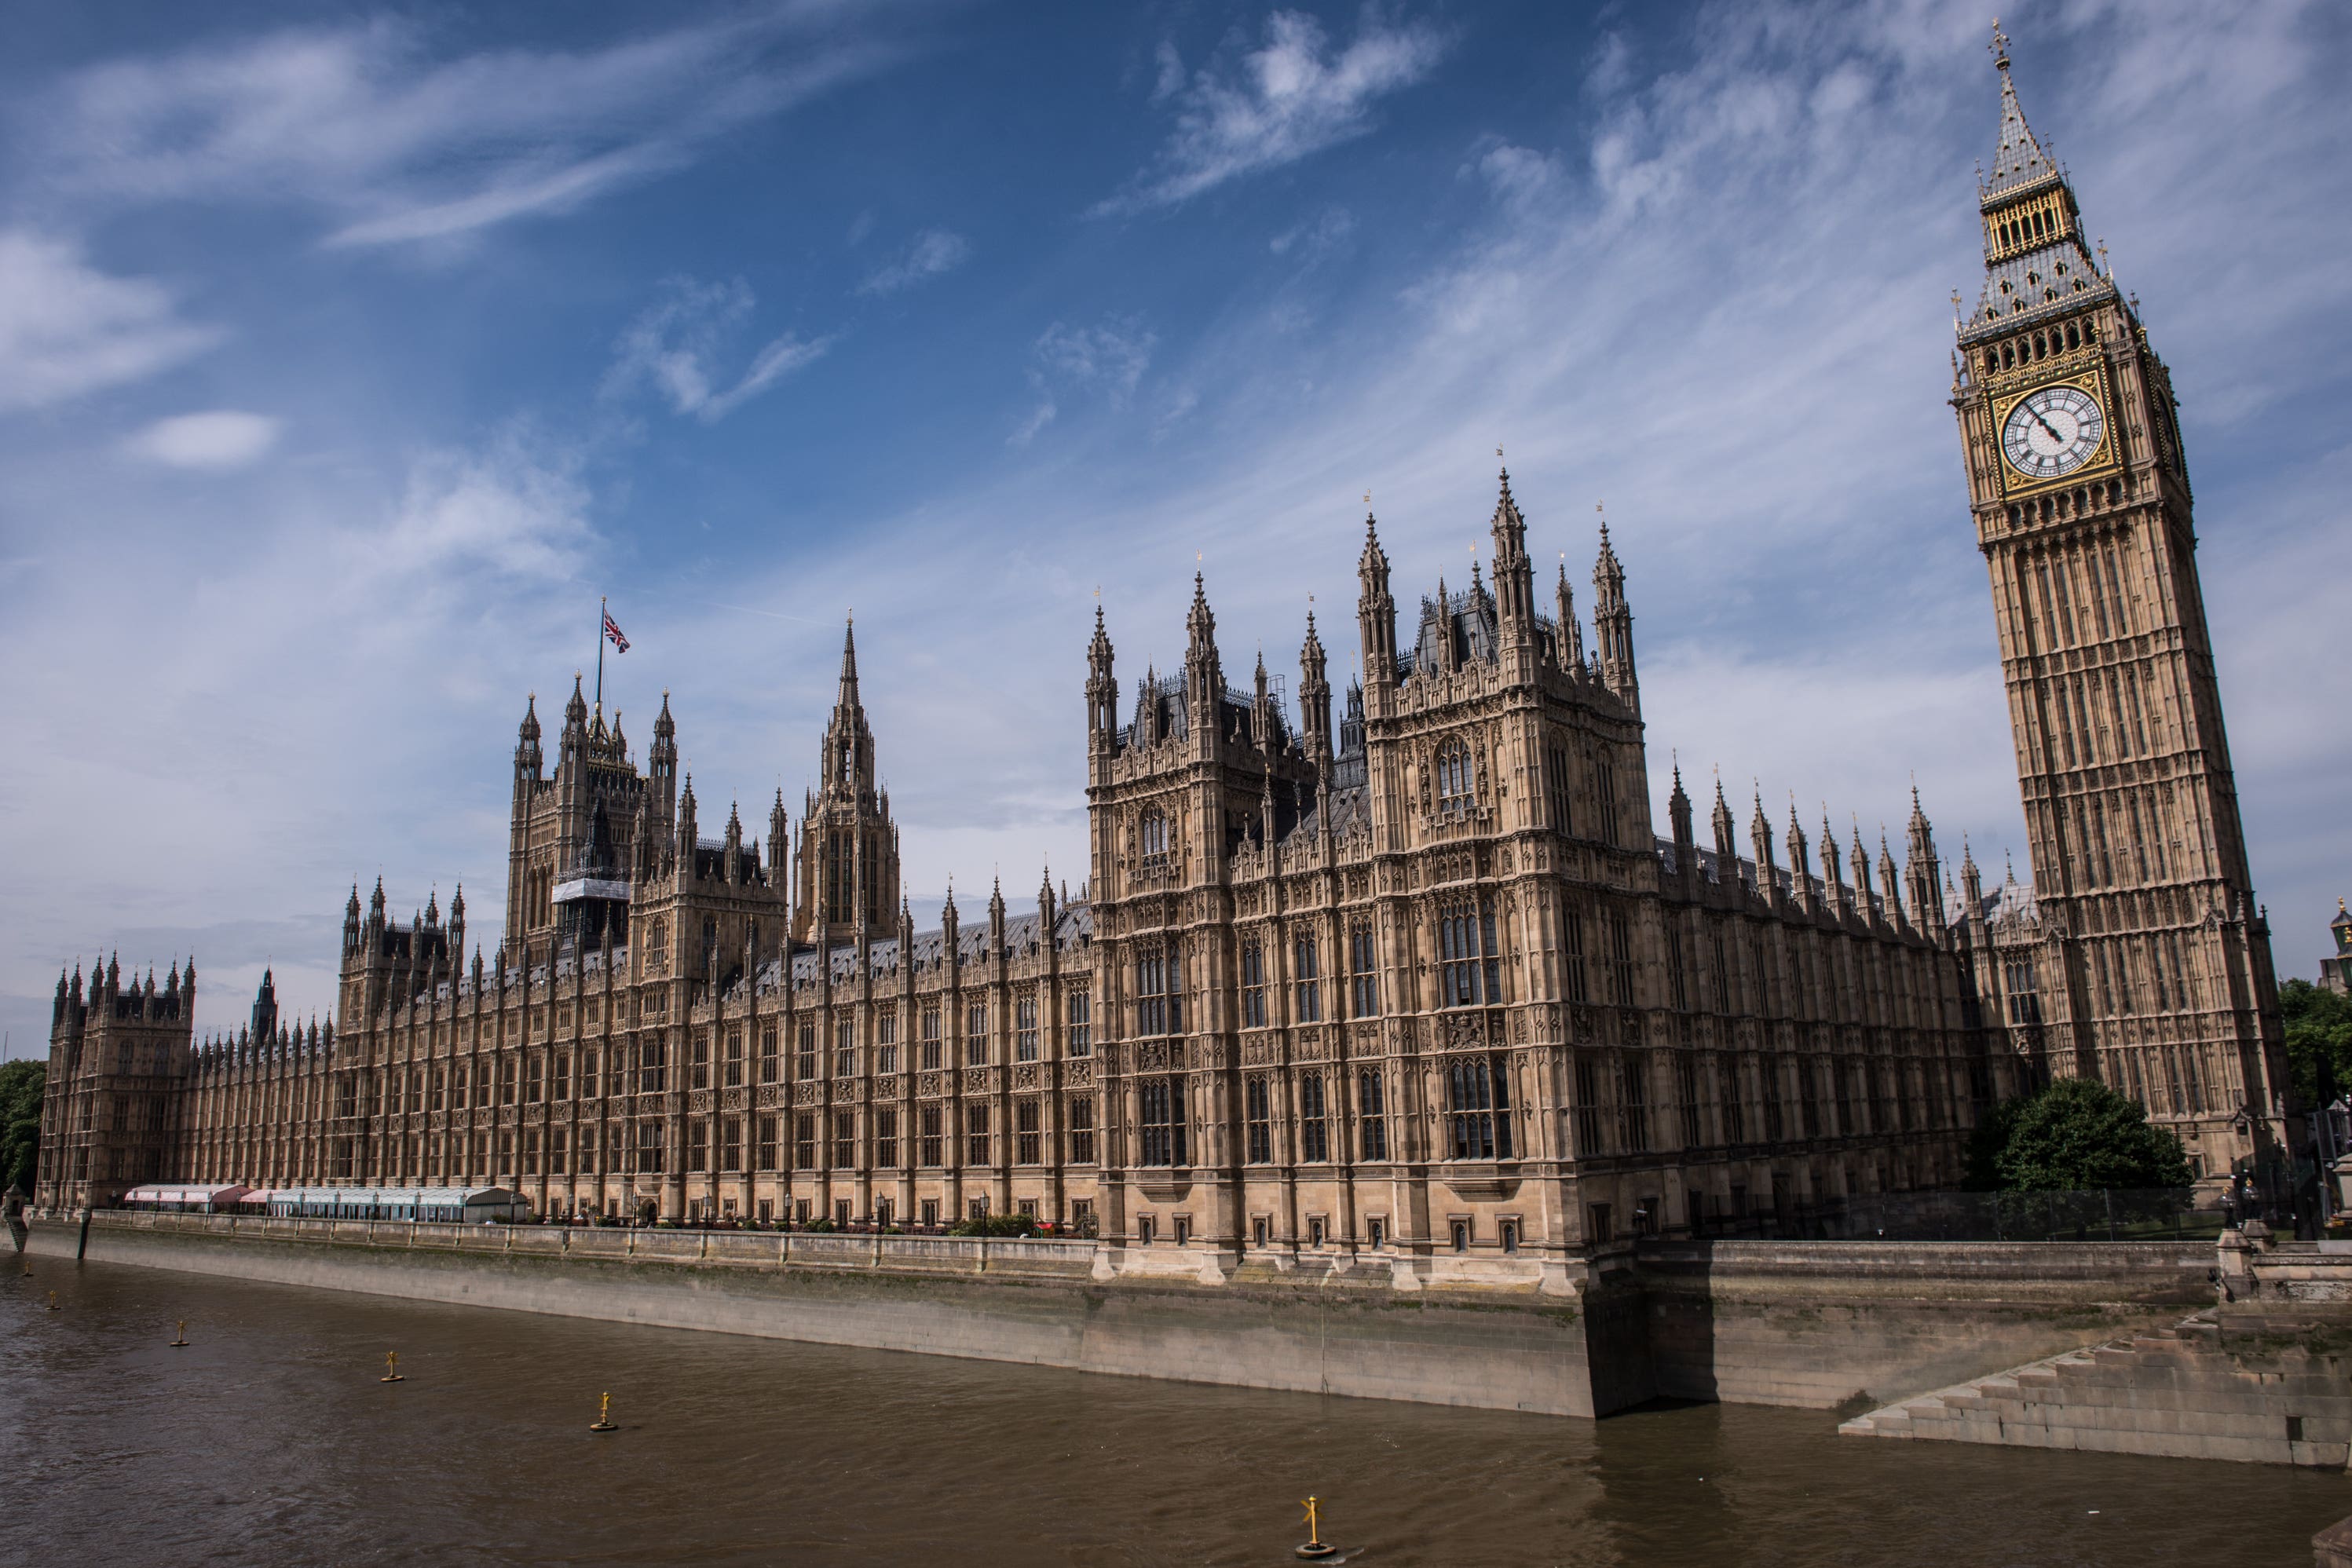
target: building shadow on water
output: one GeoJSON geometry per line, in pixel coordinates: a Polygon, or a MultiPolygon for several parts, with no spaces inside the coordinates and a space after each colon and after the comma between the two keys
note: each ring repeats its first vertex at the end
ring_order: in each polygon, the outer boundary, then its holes
{"type": "Polygon", "coordinates": [[[1742,1520],[1722,1483],[1737,1462],[1725,1447],[1722,1406],[1702,1400],[1661,1396],[1596,1423],[1591,1469],[1595,1492],[1589,1517],[1622,1546],[1626,1564],[1730,1563],[1744,1560],[1742,1520]]]}

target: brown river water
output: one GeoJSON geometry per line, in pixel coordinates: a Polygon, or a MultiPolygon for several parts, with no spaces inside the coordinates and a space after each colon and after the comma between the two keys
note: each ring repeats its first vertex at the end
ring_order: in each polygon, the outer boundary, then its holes
{"type": "Polygon", "coordinates": [[[2352,1479],[2264,1467],[1838,1438],[1832,1413],[1706,1406],[1648,1409],[1597,1422],[1164,1383],[468,1309],[36,1257],[31,1279],[0,1249],[0,1563],[50,1564],[337,1563],[1269,1564],[1290,1562],[1305,1496],[1323,1498],[1327,1537],[1362,1564],[1794,1565],[2306,1564],[2315,1531],[2352,1511],[2352,1479]],[[588,1431],[606,1390],[619,1431],[588,1431]],[[386,1350],[397,1350],[404,1383],[380,1384],[386,1350]],[[167,1347],[182,1318],[190,1345],[167,1347]]]}

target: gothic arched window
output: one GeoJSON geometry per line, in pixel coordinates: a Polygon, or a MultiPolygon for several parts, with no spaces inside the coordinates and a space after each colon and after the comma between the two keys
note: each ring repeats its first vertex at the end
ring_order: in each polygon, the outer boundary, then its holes
{"type": "Polygon", "coordinates": [[[1164,813],[1155,809],[1145,813],[1140,821],[1139,838],[1139,852],[1148,859],[1164,856],[1168,851],[1168,822],[1164,813]]]}
{"type": "Polygon", "coordinates": [[[1441,1005],[1447,1008],[1500,1004],[1499,946],[1492,906],[1468,901],[1446,905],[1439,913],[1439,954],[1441,961],[1441,1005]]]}
{"type": "Polygon", "coordinates": [[[1440,811],[1448,813],[1466,812],[1475,806],[1475,782],[1468,748],[1458,739],[1441,745],[1436,758],[1437,800],[1440,811]]]}
{"type": "Polygon", "coordinates": [[[1181,948],[1171,946],[1141,948],[1136,959],[1137,1035],[1146,1037],[1181,1032],[1182,956],[1181,948]]]}

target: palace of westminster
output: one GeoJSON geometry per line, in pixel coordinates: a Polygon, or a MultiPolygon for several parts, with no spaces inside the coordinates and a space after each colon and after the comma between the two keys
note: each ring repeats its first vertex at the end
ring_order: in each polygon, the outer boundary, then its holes
{"type": "Polygon", "coordinates": [[[1657,832],[1625,576],[1602,528],[1586,631],[1565,578],[1539,586],[1507,473],[1493,511],[1491,570],[1401,613],[1371,519],[1359,555],[1360,682],[1337,697],[1310,615],[1293,716],[1265,673],[1233,684],[1197,578],[1180,667],[1122,690],[1098,609],[1085,679],[1090,873],[1076,899],[1048,886],[917,932],[901,893],[899,846],[846,638],[820,777],[793,823],[779,794],[761,840],[704,824],[666,698],[644,766],[575,687],[550,750],[530,706],[515,747],[504,939],[467,956],[463,894],[400,924],[379,884],[346,907],[335,1023],[288,1027],[266,979],[246,1030],[194,1040],[194,965],[158,984],[106,966],[58,980],[37,1203],[110,1204],[138,1182],[511,1186],[541,1213],[919,1226],[1022,1211],[1098,1235],[1134,1270],[1179,1271],[1322,1249],[1513,1277],[1633,1234],[1705,1234],[1853,1195],[1953,1187],[1979,1111],[2053,1076],[2093,1075],[2140,1101],[2210,1178],[2292,1139],[2269,938],[2253,900],[2194,556],[2190,494],[2169,380],[2137,311],[2084,246],[2074,189],[2026,126],[2001,53],[2000,151],[1980,186],[1984,292],[1959,327],[1952,394],[1993,602],[2031,847],[2032,883],[1985,887],[1970,858],[1948,872],[1915,793],[1900,863],[1890,849],[1687,797],[1677,773],[1657,832]]]}

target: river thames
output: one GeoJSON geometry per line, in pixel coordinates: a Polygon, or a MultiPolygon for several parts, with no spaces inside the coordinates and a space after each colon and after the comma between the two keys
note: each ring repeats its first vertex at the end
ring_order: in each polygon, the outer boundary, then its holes
{"type": "Polygon", "coordinates": [[[1831,1413],[1705,1406],[1645,1410],[1597,1422],[1095,1376],[1055,1370],[702,1334],[238,1282],[118,1265],[7,1258],[0,1314],[0,1561],[55,1563],[852,1563],[1246,1564],[1290,1562],[1304,1496],[1323,1498],[1328,1535],[1356,1563],[1617,1565],[1858,1564],[2307,1563],[2309,1535],[2352,1509],[2346,1476],[2259,1467],[1837,1438],[1831,1413]],[[608,1390],[618,1431],[587,1430],[608,1390]],[[389,1349],[406,1381],[379,1383],[389,1349]],[[184,1318],[189,1346],[167,1346],[184,1318]]]}

